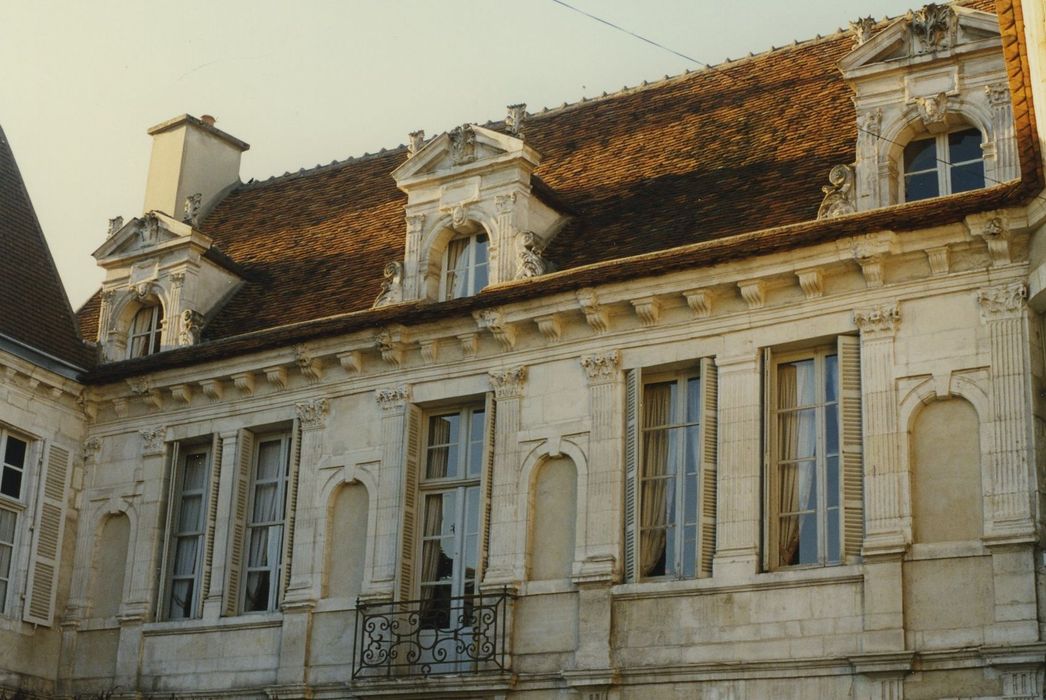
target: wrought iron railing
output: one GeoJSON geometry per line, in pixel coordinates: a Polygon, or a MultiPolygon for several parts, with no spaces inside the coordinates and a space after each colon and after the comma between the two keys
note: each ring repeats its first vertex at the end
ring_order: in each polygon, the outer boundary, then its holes
{"type": "Polygon", "coordinates": [[[353,679],[384,677],[422,676],[507,670],[506,625],[510,595],[506,589],[495,593],[484,593],[460,597],[380,603],[357,601],[353,659],[353,679]]]}

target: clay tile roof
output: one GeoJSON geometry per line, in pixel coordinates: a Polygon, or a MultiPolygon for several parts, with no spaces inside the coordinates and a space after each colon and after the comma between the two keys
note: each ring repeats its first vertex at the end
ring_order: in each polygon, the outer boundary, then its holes
{"type": "Polygon", "coordinates": [[[79,338],[73,314],[6,135],[0,127],[0,249],[3,253],[0,257],[0,336],[78,367],[89,367],[91,354],[79,338]]]}
{"type": "MultiPolygon", "coordinates": [[[[389,174],[407,158],[402,148],[242,186],[226,197],[202,225],[224,253],[254,274],[204,330],[204,345],[98,371],[94,378],[202,361],[214,353],[238,352],[396,321],[406,323],[578,287],[794,247],[877,227],[903,230],[960,220],[965,214],[1010,204],[1042,188],[1025,60],[1011,0],[998,1],[1021,149],[1023,181],[957,196],[891,207],[837,220],[815,221],[830,167],[855,159],[856,125],[850,90],[835,65],[854,47],[852,33],[844,32],[527,117],[526,142],[541,154],[538,195],[552,197],[574,217],[545,252],[560,272],[533,280],[491,288],[469,300],[369,310],[379,290],[384,264],[404,257],[404,197],[389,174]]],[[[974,0],[960,4],[987,11],[996,9],[991,0],[974,0]]],[[[89,336],[94,311],[90,302],[80,316],[89,336]]]]}

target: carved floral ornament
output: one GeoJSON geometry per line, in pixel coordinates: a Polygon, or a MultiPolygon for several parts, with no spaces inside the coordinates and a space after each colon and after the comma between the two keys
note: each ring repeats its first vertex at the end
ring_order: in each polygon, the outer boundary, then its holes
{"type": "Polygon", "coordinates": [[[166,426],[158,426],[153,428],[139,431],[142,445],[142,454],[147,456],[161,454],[163,453],[165,448],[166,426]]]}
{"type": "Polygon", "coordinates": [[[408,136],[408,142],[407,146],[408,152],[408,158],[412,157],[422,150],[425,144],[425,132],[422,130],[418,130],[410,133],[408,136]]]}
{"type": "Polygon", "coordinates": [[[450,148],[449,152],[452,163],[455,165],[467,164],[475,160],[476,156],[475,149],[475,133],[471,124],[464,124],[449,132],[450,148]]]}
{"type": "Polygon", "coordinates": [[[901,314],[898,306],[894,304],[874,307],[869,309],[857,310],[853,311],[853,320],[863,335],[887,335],[895,333],[901,321],[901,314]]]}
{"type": "Polygon", "coordinates": [[[823,186],[822,190],[825,195],[818,211],[817,218],[821,220],[856,213],[856,195],[854,166],[841,164],[833,167],[829,173],[829,185],[823,186]]]}
{"type": "Polygon", "coordinates": [[[326,419],[329,414],[329,401],[325,398],[322,398],[296,404],[296,410],[298,418],[302,428],[307,430],[323,428],[325,424],[326,419]]]}
{"type": "Polygon", "coordinates": [[[614,381],[619,376],[620,354],[616,349],[600,354],[582,356],[579,361],[587,376],[590,383],[594,384],[614,381]]]}
{"type": "Polygon", "coordinates": [[[375,399],[383,410],[391,410],[402,409],[410,399],[411,391],[407,384],[375,390],[375,399]]]}
{"type": "Polygon", "coordinates": [[[507,106],[506,126],[510,134],[520,139],[524,139],[524,127],[526,116],[526,103],[511,105],[507,106]]]}
{"type": "Polygon", "coordinates": [[[977,297],[984,319],[1000,316],[1016,315],[1022,312],[1027,305],[1028,291],[1027,286],[1022,282],[1012,283],[1012,284],[986,288],[979,291],[977,297]]]}
{"type": "Polygon", "coordinates": [[[864,44],[873,37],[876,21],[873,17],[869,16],[850,22],[850,27],[854,34],[854,46],[858,47],[864,44]]]}
{"type": "Polygon", "coordinates": [[[124,220],[122,216],[115,216],[117,217],[110,218],[108,222],[107,238],[110,238],[116,234],[123,226],[124,220]]]}
{"type": "Polygon", "coordinates": [[[527,368],[523,366],[513,368],[488,372],[491,386],[497,399],[517,398],[522,395],[522,389],[527,377],[527,368]]]}
{"type": "Polygon", "coordinates": [[[907,16],[909,31],[913,40],[912,53],[923,53],[935,51],[955,43],[958,26],[958,17],[950,5],[932,3],[924,6],[918,10],[910,11],[907,16]]]}

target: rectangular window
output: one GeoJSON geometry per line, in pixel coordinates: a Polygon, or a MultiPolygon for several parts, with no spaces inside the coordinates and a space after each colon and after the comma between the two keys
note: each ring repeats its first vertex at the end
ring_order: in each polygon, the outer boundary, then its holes
{"type": "Polygon", "coordinates": [[[9,596],[14,570],[16,536],[19,517],[24,508],[23,500],[26,464],[29,451],[29,442],[4,430],[0,430],[0,614],[9,614],[9,596]]]}
{"type": "Polygon", "coordinates": [[[0,614],[8,613],[7,606],[8,592],[11,586],[12,564],[14,558],[16,526],[19,513],[0,506],[0,614]]]}
{"type": "Polygon", "coordinates": [[[283,545],[287,504],[287,488],[290,469],[290,434],[258,436],[253,456],[246,527],[246,560],[243,598],[243,612],[276,610],[282,571],[283,545]]]}
{"type": "Polygon", "coordinates": [[[423,508],[421,553],[419,582],[422,605],[421,627],[427,629],[442,629],[464,622],[457,618],[470,608],[469,601],[476,591],[478,582],[481,519],[480,484],[485,458],[485,435],[486,413],[483,407],[472,407],[428,416],[423,471],[419,486],[423,508]],[[451,610],[460,606],[463,611],[454,617],[451,610]]]}
{"type": "Polygon", "coordinates": [[[710,575],[715,544],[716,372],[710,358],[697,367],[664,372],[629,371],[627,392],[629,429],[626,441],[626,564],[629,580],[680,579],[710,575]]]}
{"type": "Polygon", "coordinates": [[[211,458],[209,446],[187,447],[176,459],[176,469],[172,499],[169,551],[167,593],[164,614],[170,620],[188,619],[198,617],[200,612],[201,585],[209,500],[208,493],[211,480],[211,458]]]}
{"type": "Polygon", "coordinates": [[[857,338],[843,336],[836,344],[796,352],[768,354],[767,361],[767,441],[768,457],[767,494],[769,521],[766,526],[770,568],[837,565],[859,552],[863,522],[860,445],[860,383],[857,338]]]}

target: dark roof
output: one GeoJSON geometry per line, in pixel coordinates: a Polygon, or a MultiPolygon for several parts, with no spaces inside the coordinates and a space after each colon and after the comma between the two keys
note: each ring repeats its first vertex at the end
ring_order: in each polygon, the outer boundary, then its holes
{"type": "Polygon", "coordinates": [[[0,335],[39,352],[79,367],[89,366],[92,353],[79,339],[75,320],[59,276],[7,138],[0,127],[0,249],[3,253],[0,257],[0,335]]]}
{"type": "MultiPolygon", "coordinates": [[[[905,204],[833,220],[815,220],[830,167],[853,161],[856,133],[852,94],[835,65],[854,46],[851,33],[842,33],[528,117],[525,140],[544,157],[536,176],[574,217],[545,253],[561,272],[488,289],[473,298],[436,304],[414,303],[370,311],[386,262],[404,258],[404,197],[389,174],[407,158],[402,148],[243,186],[228,195],[202,227],[231,258],[254,274],[205,329],[203,345],[97,369],[93,381],[210,359],[393,322],[420,322],[525,298],[796,247],[868,230],[889,229],[901,232],[960,220],[967,214],[1017,203],[1042,187],[1023,47],[1010,0],[1000,0],[999,8],[1022,161],[1022,182],[945,198],[905,204]]],[[[96,314],[89,303],[80,314],[87,335],[96,314]]],[[[990,1],[962,3],[983,10],[994,9],[990,1]]]]}

